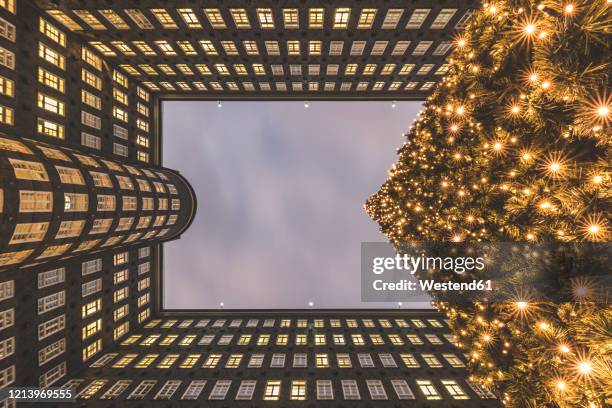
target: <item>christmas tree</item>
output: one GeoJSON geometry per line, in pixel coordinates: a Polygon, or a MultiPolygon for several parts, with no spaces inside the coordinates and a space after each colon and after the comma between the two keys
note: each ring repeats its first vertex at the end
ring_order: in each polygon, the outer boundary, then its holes
{"type": "MultiPolygon", "coordinates": [[[[611,177],[611,146],[612,91],[609,86],[610,58],[611,0],[585,0],[553,1],[507,0],[486,4],[475,14],[465,31],[455,41],[455,49],[450,58],[447,76],[428,99],[398,152],[399,160],[390,170],[387,182],[366,202],[367,211],[397,248],[410,241],[489,242],[504,241],[581,243],[610,241],[611,177]]],[[[516,293],[512,301],[494,303],[481,301],[455,303],[441,295],[434,299],[437,307],[447,313],[459,344],[469,353],[472,377],[495,389],[508,407],[604,407],[612,401],[612,314],[607,293],[588,277],[574,277],[567,291],[556,301],[543,301],[526,292],[516,293]]]]}

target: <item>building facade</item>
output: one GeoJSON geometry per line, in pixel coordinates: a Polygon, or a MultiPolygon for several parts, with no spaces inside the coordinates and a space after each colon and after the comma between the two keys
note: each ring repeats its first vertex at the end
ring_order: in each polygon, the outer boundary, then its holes
{"type": "MultiPolygon", "coordinates": [[[[195,193],[180,173],[163,167],[159,104],[164,98],[255,99],[425,99],[449,67],[443,62],[455,33],[466,25],[475,1],[451,1],[323,2],[172,1],[100,0],[68,1],[0,0],[0,389],[19,386],[71,388],[78,394],[77,406],[199,406],[204,403],[215,406],[396,406],[407,403],[417,406],[498,406],[496,398],[484,387],[466,380],[466,356],[456,348],[443,317],[432,311],[348,311],[176,312],[164,310],[161,300],[163,241],[179,238],[190,225],[196,209],[195,193]]],[[[0,406],[11,407],[16,403],[6,398],[0,406]]]]}

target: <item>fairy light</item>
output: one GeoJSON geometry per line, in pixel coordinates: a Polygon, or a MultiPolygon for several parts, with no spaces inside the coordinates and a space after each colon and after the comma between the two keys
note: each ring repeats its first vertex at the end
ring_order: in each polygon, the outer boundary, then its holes
{"type": "Polygon", "coordinates": [[[558,348],[560,352],[565,354],[570,352],[570,350],[569,346],[565,344],[560,344],[558,348]]]}
{"type": "Polygon", "coordinates": [[[564,9],[564,12],[567,14],[573,14],[574,10],[575,9],[573,4],[567,4],[564,9]]]}

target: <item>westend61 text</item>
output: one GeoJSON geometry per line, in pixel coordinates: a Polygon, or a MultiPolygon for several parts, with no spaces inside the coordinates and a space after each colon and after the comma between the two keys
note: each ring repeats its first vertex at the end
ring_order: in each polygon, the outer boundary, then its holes
{"type": "Polygon", "coordinates": [[[414,291],[418,290],[425,291],[493,291],[491,280],[473,280],[470,282],[437,282],[433,280],[418,280],[418,285],[415,281],[402,280],[395,282],[384,282],[381,280],[375,280],[373,283],[374,290],[379,291],[414,291]]]}

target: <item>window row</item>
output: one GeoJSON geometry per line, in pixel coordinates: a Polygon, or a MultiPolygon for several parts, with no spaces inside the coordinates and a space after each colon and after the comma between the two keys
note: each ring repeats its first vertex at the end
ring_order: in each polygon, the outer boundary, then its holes
{"type": "MultiPolygon", "coordinates": [[[[102,378],[91,381],[77,393],[77,399],[113,399],[124,398],[128,400],[141,400],[145,399],[164,400],[178,399],[183,400],[224,400],[228,399],[276,401],[281,400],[360,400],[364,399],[379,400],[397,399],[402,400],[413,400],[417,399],[436,400],[450,399],[459,400],[467,400],[471,398],[464,384],[452,378],[436,380],[422,378],[408,381],[402,378],[386,379],[367,379],[363,380],[349,379],[334,380],[324,379],[311,380],[301,379],[276,379],[256,380],[252,379],[234,380],[227,379],[209,380],[167,380],[163,382],[156,380],[142,380],[120,379],[110,385],[110,380],[102,378]],[[391,392],[396,395],[390,397],[391,392]],[[152,392],[155,387],[157,392],[152,392]]],[[[473,381],[466,380],[467,385],[478,398],[485,399],[497,398],[487,388],[473,381]]],[[[82,379],[72,379],[61,387],[77,389],[86,381],[82,379]]]]}
{"type": "MultiPolygon", "coordinates": [[[[454,353],[376,353],[295,353],[291,356],[284,353],[255,353],[251,354],[239,353],[211,353],[207,354],[197,353],[185,355],[174,353],[161,354],[156,351],[148,354],[126,353],[119,358],[109,367],[116,368],[124,368],[128,367],[141,369],[150,367],[163,368],[229,368],[233,369],[242,368],[343,368],[408,368],[412,369],[424,367],[433,368],[441,368],[446,367],[461,368],[466,366],[463,360],[454,353]]],[[[177,335],[167,335],[157,346],[169,346],[173,344],[180,346],[187,346],[185,337],[177,343],[177,335]]],[[[95,362],[90,366],[97,368],[108,365],[118,354],[112,353],[113,358],[105,356],[95,362]]],[[[141,345],[152,346],[154,341],[147,343],[147,341],[160,339],[160,334],[144,340],[141,345]]]]}
{"type": "MultiPolygon", "coordinates": [[[[301,328],[322,328],[327,327],[338,328],[342,327],[353,328],[363,327],[366,328],[372,328],[376,327],[387,328],[395,327],[404,328],[412,327],[417,328],[424,328],[428,327],[439,328],[445,327],[443,323],[438,319],[430,318],[424,319],[380,319],[315,319],[311,320],[307,319],[283,319],[279,320],[275,319],[250,319],[246,320],[240,319],[234,319],[230,320],[222,319],[210,320],[212,319],[188,320],[179,321],[175,319],[155,319],[146,324],[144,328],[151,328],[160,327],[165,329],[174,327],[183,328],[187,328],[191,327],[200,328],[208,327],[217,328],[228,327],[232,328],[245,327],[258,327],[271,328],[275,327],[286,328],[294,327],[301,328]]],[[[445,318],[444,322],[449,323],[445,318]]]]}
{"type": "MultiPolygon", "coordinates": [[[[159,91],[163,89],[169,91],[208,91],[219,92],[228,90],[231,91],[262,91],[266,92],[273,91],[285,92],[290,90],[296,92],[308,91],[313,92],[321,91],[328,92],[355,92],[378,91],[431,91],[436,84],[436,81],[411,81],[407,82],[399,81],[386,82],[381,80],[372,82],[362,80],[354,83],[349,81],[344,81],[338,84],[334,81],[326,81],[322,85],[317,81],[309,81],[305,83],[302,81],[294,81],[288,84],[284,81],[271,84],[270,82],[232,81],[223,82],[213,81],[206,83],[199,81],[195,81],[190,83],[182,81],[173,82],[163,81],[157,83],[149,81],[143,81],[143,84],[152,90],[159,91]]],[[[436,71],[437,75],[441,75],[448,69],[448,65],[444,64],[439,70],[441,72],[436,71]]],[[[426,64],[425,69],[429,70],[433,68],[433,64],[426,64]]]]}
{"type": "MultiPolygon", "coordinates": [[[[444,8],[436,13],[429,8],[417,8],[411,9],[397,8],[379,9],[374,7],[362,8],[341,7],[331,8],[316,7],[300,8],[283,8],[279,10],[259,7],[254,9],[229,8],[230,19],[218,8],[178,8],[174,9],[156,8],[148,9],[98,10],[100,17],[87,10],[71,10],[90,28],[96,30],[105,30],[110,27],[121,30],[134,29],[150,30],[156,28],[152,22],[157,22],[165,29],[179,29],[179,23],[190,29],[261,29],[268,30],[272,29],[287,30],[299,29],[370,30],[374,29],[393,30],[403,28],[407,30],[426,29],[443,30],[459,10],[455,8],[444,8]],[[131,26],[126,22],[133,22],[137,27],[131,26]]],[[[82,30],[87,29],[60,10],[51,10],[50,14],[72,30],[82,30]]],[[[464,28],[473,11],[467,10],[454,25],[455,30],[464,28]]],[[[101,48],[109,55],[116,55],[108,48],[101,48]]]]}

